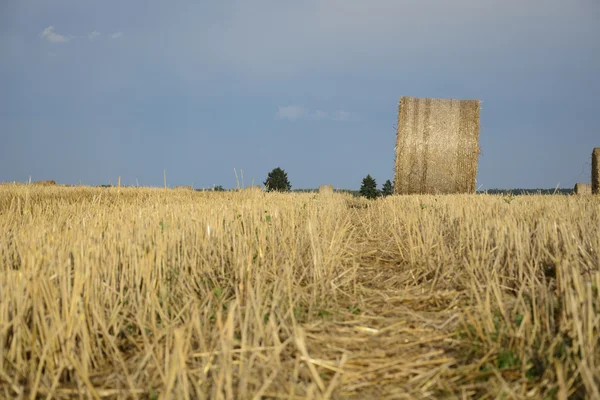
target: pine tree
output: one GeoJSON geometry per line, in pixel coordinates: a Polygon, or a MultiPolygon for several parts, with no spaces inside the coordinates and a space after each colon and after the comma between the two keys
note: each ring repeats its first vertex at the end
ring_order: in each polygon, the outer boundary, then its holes
{"type": "Polygon", "coordinates": [[[374,199],[379,196],[379,192],[377,188],[376,180],[368,174],[363,180],[360,190],[360,195],[365,197],[369,199],[374,199]]]}
{"type": "Polygon", "coordinates": [[[392,183],[389,179],[383,184],[381,194],[385,197],[393,194],[393,187],[392,183]]]}
{"type": "Polygon", "coordinates": [[[266,191],[272,191],[289,192],[292,187],[288,179],[287,174],[285,171],[278,167],[270,172],[267,177],[266,181],[264,183],[266,191]]]}

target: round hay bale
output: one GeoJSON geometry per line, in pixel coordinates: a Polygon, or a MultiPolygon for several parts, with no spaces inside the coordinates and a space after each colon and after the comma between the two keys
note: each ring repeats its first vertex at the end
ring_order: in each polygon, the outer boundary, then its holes
{"type": "Polygon", "coordinates": [[[56,181],[52,180],[44,180],[42,181],[36,181],[32,183],[33,185],[40,186],[55,186],[57,185],[56,181]]]}
{"type": "Polygon", "coordinates": [[[595,194],[600,195],[600,147],[598,147],[593,149],[592,156],[592,181],[591,185],[592,193],[595,194]]]}
{"type": "Polygon", "coordinates": [[[591,184],[581,183],[576,183],[574,189],[574,194],[579,195],[587,195],[592,194],[592,186],[591,184]]]}
{"type": "Polygon", "coordinates": [[[258,185],[254,185],[252,186],[246,186],[245,190],[248,191],[262,191],[262,187],[258,185]]]}
{"type": "Polygon", "coordinates": [[[322,195],[331,195],[334,193],[334,189],[333,185],[320,185],[318,189],[319,194],[322,195]]]}
{"type": "Polygon", "coordinates": [[[177,190],[187,190],[192,191],[194,190],[192,186],[190,185],[182,185],[180,186],[176,186],[172,189],[177,190]]]}
{"type": "Polygon", "coordinates": [[[479,151],[480,100],[464,100],[400,97],[396,146],[395,181],[394,194],[434,194],[475,193],[476,181],[479,151]]]}

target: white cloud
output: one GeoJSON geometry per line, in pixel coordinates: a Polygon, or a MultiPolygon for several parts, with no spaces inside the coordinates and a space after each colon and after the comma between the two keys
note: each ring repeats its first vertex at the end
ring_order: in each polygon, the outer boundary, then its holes
{"type": "Polygon", "coordinates": [[[295,106],[279,106],[277,112],[276,117],[280,119],[296,120],[305,116],[308,111],[302,106],[295,106]]]}
{"type": "Polygon", "coordinates": [[[338,110],[333,114],[332,119],[336,121],[345,121],[349,120],[350,116],[350,113],[346,111],[342,110],[338,110]]]}
{"type": "Polygon", "coordinates": [[[112,40],[113,39],[117,39],[123,36],[123,33],[121,32],[117,32],[115,33],[114,33],[110,36],[112,40]]]}
{"type": "Polygon", "coordinates": [[[100,32],[96,31],[94,31],[92,32],[88,35],[88,37],[91,41],[92,40],[99,36],[100,34],[100,32]]]}
{"type": "Polygon", "coordinates": [[[302,106],[289,105],[291,106],[279,106],[276,114],[276,118],[281,119],[286,119],[292,121],[304,118],[315,120],[317,120],[349,121],[351,114],[348,112],[343,110],[339,110],[335,112],[329,112],[321,110],[317,110],[313,112],[302,106]]]}
{"type": "Polygon", "coordinates": [[[45,38],[48,42],[56,44],[57,43],[63,43],[67,42],[71,39],[70,38],[63,35],[59,34],[54,31],[54,26],[49,26],[43,30],[40,34],[40,38],[45,38]]]}

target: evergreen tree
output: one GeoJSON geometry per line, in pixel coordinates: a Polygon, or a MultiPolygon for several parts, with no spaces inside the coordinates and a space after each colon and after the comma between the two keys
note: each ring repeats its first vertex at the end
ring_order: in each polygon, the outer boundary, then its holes
{"type": "Polygon", "coordinates": [[[292,187],[288,179],[287,173],[279,167],[274,169],[269,173],[265,182],[264,183],[266,191],[272,191],[289,192],[292,187]]]}
{"type": "Polygon", "coordinates": [[[374,199],[379,196],[379,192],[377,188],[376,180],[370,176],[370,174],[363,179],[361,188],[360,189],[360,195],[365,197],[369,199],[374,199]]]}
{"type": "Polygon", "coordinates": [[[385,197],[393,194],[393,187],[392,183],[389,179],[383,184],[381,194],[385,197]]]}

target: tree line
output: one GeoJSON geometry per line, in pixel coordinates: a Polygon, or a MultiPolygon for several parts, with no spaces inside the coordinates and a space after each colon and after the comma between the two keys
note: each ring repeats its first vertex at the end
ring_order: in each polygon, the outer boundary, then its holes
{"type": "MultiPolygon", "coordinates": [[[[385,197],[393,194],[393,183],[389,179],[385,181],[380,190],[375,178],[368,174],[362,181],[359,191],[351,190],[336,190],[336,192],[342,192],[351,194],[355,196],[361,196],[370,199],[375,199],[381,197],[385,197]]],[[[287,174],[283,169],[277,167],[268,173],[266,180],[263,182],[266,191],[273,192],[289,192],[293,190],[287,174]]],[[[489,189],[484,191],[478,191],[478,193],[483,193],[501,195],[513,195],[542,194],[546,195],[553,194],[573,194],[573,189],[489,189]]],[[[297,189],[293,192],[316,192],[318,189],[297,189]]],[[[223,186],[217,186],[212,190],[219,191],[224,191],[223,186]]]]}
{"type": "MultiPolygon", "coordinates": [[[[384,196],[388,196],[393,194],[393,183],[388,179],[383,185],[380,191],[377,187],[376,179],[369,174],[362,180],[362,184],[358,194],[369,199],[373,199],[384,196]]],[[[292,186],[289,181],[287,174],[283,169],[278,167],[270,171],[264,183],[266,191],[272,191],[287,192],[291,191],[292,186]]]]}

